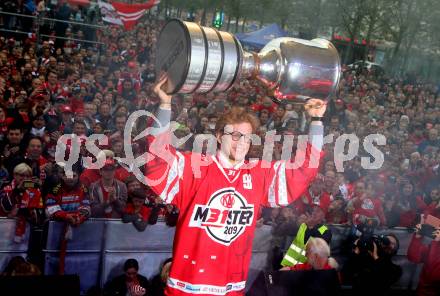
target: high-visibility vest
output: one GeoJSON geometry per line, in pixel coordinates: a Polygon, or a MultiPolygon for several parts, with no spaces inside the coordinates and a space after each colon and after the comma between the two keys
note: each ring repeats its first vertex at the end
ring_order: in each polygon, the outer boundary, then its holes
{"type": "MultiPolygon", "coordinates": [[[[305,247],[307,242],[305,242],[305,234],[307,229],[307,225],[302,222],[295,238],[292,242],[283,259],[281,263],[282,266],[292,266],[303,263],[307,262],[307,258],[305,253],[305,247]]],[[[317,229],[322,236],[326,232],[328,228],[324,225],[323,225],[317,229]]]]}

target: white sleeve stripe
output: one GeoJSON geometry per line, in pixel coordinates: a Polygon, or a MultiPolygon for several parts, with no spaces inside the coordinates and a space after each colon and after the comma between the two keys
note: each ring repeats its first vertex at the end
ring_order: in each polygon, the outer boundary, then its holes
{"type": "Polygon", "coordinates": [[[183,155],[180,152],[176,151],[176,155],[179,157],[178,170],[179,177],[180,179],[183,175],[185,163],[185,159],[183,155]]]}
{"type": "Polygon", "coordinates": [[[324,127],[321,125],[316,124],[312,123],[311,125],[310,123],[309,134],[309,142],[317,151],[321,151],[324,143],[323,136],[324,132],[324,127]]]}
{"type": "Polygon", "coordinates": [[[175,196],[179,191],[179,181],[178,179],[182,177],[184,169],[185,162],[185,158],[184,157],[180,152],[176,152],[177,157],[174,161],[168,177],[167,184],[164,190],[161,195],[161,198],[167,203],[171,203],[175,196]],[[173,181],[175,181],[175,183],[171,190],[168,193],[168,190],[170,186],[173,181]]]}
{"type": "Polygon", "coordinates": [[[167,182],[165,187],[160,195],[160,198],[165,201],[166,201],[167,197],[166,196],[169,188],[172,182],[176,179],[177,175],[177,159],[175,158],[171,167],[168,173],[168,175],[167,182]]]}
{"type": "Polygon", "coordinates": [[[280,166],[278,173],[278,199],[279,205],[283,206],[287,206],[288,204],[287,192],[286,173],[286,163],[287,162],[283,161],[280,166]]]}
{"type": "Polygon", "coordinates": [[[275,191],[275,187],[277,176],[277,172],[278,168],[280,165],[280,161],[278,161],[274,164],[273,168],[275,172],[275,173],[270,186],[269,188],[268,197],[268,201],[271,207],[277,207],[275,191]]]}
{"type": "Polygon", "coordinates": [[[58,205],[55,205],[51,206],[47,206],[46,211],[47,209],[48,216],[52,216],[55,213],[62,210],[60,206],[58,205]]]}

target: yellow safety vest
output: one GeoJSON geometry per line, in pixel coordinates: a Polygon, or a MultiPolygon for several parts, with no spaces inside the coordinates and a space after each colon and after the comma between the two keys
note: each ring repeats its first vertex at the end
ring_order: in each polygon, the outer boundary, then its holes
{"type": "MultiPolygon", "coordinates": [[[[283,259],[281,263],[282,266],[294,266],[294,265],[307,262],[307,258],[305,253],[305,247],[307,242],[305,242],[305,234],[307,229],[307,225],[302,222],[295,238],[292,242],[283,259]]],[[[317,229],[322,236],[328,228],[324,225],[323,225],[317,229]]]]}

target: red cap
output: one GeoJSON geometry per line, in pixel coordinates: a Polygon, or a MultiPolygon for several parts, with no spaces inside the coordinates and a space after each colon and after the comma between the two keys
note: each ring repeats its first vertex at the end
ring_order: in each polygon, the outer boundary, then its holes
{"type": "Polygon", "coordinates": [[[72,109],[71,107],[67,105],[62,105],[60,109],[62,113],[73,113],[72,109]]]}
{"type": "Polygon", "coordinates": [[[131,61],[128,62],[128,67],[131,68],[135,68],[136,66],[135,62],[131,61]]]}
{"type": "Polygon", "coordinates": [[[116,164],[114,160],[110,158],[107,158],[105,161],[103,168],[109,168],[107,167],[115,168],[116,166],[116,164]]]}
{"type": "Polygon", "coordinates": [[[337,99],[336,101],[336,105],[337,104],[343,105],[344,104],[343,100],[339,99],[337,99]]]}
{"type": "Polygon", "coordinates": [[[79,115],[84,115],[85,113],[84,109],[78,108],[80,109],[77,109],[75,113],[79,115]]]}

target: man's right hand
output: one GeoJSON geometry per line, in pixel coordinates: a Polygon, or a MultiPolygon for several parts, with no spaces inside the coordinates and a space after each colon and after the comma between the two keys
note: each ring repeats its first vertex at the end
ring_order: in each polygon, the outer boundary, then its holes
{"type": "Polygon", "coordinates": [[[153,89],[154,93],[159,97],[160,101],[160,107],[164,109],[171,109],[171,106],[172,96],[167,94],[162,88],[162,86],[166,83],[168,78],[165,73],[161,75],[159,80],[155,85],[153,89]]]}
{"type": "Polygon", "coordinates": [[[75,216],[72,214],[67,214],[66,216],[66,220],[69,224],[74,225],[75,225],[77,220],[75,216]]]}

